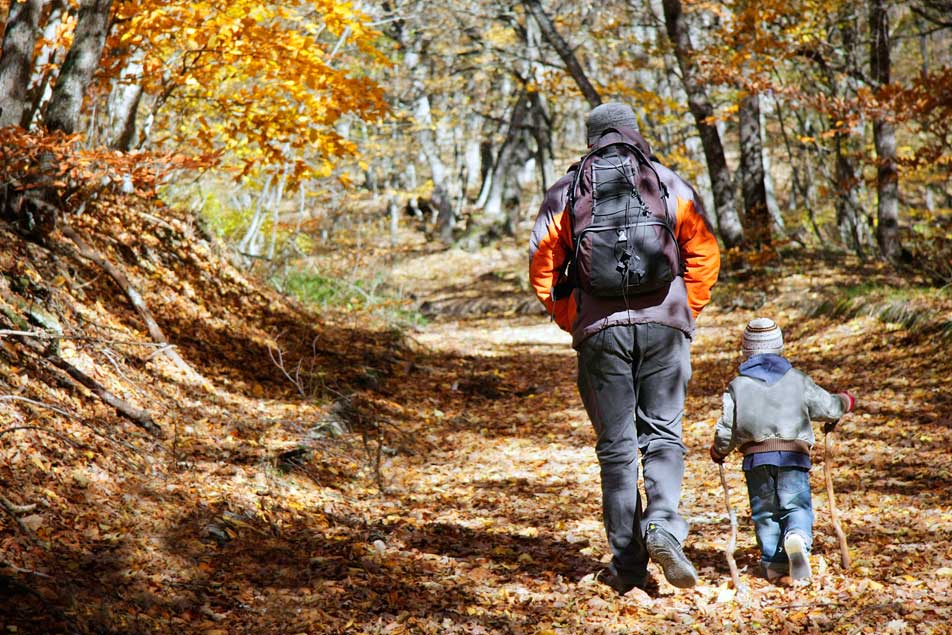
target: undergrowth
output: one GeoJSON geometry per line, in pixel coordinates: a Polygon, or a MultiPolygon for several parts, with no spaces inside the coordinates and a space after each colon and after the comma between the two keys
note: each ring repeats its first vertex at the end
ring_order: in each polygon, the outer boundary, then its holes
{"type": "Polygon", "coordinates": [[[309,271],[297,270],[280,277],[272,276],[269,281],[278,291],[291,296],[310,306],[325,309],[335,309],[344,312],[368,312],[387,325],[393,327],[420,327],[426,323],[425,317],[418,311],[413,308],[411,302],[400,293],[394,293],[381,275],[371,280],[359,279],[350,280],[342,277],[333,277],[324,275],[317,271],[309,271]]]}
{"type": "Polygon", "coordinates": [[[952,296],[947,288],[919,287],[900,288],[876,284],[865,283],[844,288],[835,296],[825,298],[809,311],[811,316],[826,316],[847,319],[862,316],[873,317],[885,323],[896,324],[913,333],[936,333],[944,340],[952,340],[952,296]]]}

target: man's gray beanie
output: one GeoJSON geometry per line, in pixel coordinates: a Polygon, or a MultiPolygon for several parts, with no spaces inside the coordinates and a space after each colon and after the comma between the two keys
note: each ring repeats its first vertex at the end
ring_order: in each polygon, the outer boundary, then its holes
{"type": "Polygon", "coordinates": [[[600,105],[591,110],[586,119],[586,131],[588,144],[592,145],[606,130],[621,127],[626,127],[638,131],[638,123],[634,112],[628,105],[620,102],[609,102],[600,105]]]}

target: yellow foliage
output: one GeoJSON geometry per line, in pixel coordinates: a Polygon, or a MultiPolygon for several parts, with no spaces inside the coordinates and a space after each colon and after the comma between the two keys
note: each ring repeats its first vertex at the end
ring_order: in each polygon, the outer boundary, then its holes
{"type": "Polygon", "coordinates": [[[344,114],[351,113],[374,120],[387,110],[381,87],[366,75],[368,66],[388,63],[373,44],[379,34],[367,25],[367,18],[349,2],[309,0],[287,3],[234,0],[230,2],[137,0],[117,4],[115,19],[119,27],[110,38],[104,62],[107,75],[115,76],[131,59],[143,58],[140,81],[153,102],[155,137],[178,150],[222,153],[223,160],[244,174],[269,165],[293,164],[292,173],[299,177],[328,174],[327,159],[353,153],[356,148],[337,133],[333,127],[344,114]]]}

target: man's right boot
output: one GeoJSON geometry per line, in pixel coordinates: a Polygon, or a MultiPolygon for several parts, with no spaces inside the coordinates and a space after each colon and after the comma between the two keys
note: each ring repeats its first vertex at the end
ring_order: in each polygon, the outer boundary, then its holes
{"type": "Polygon", "coordinates": [[[675,537],[665,530],[651,522],[648,527],[646,535],[646,544],[650,559],[659,565],[667,581],[677,588],[692,588],[698,581],[697,574],[692,564],[685,555],[680,544],[675,537]]]}

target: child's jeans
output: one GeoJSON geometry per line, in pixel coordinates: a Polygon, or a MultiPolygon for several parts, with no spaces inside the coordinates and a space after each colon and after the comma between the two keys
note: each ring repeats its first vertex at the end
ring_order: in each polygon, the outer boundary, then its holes
{"type": "Polygon", "coordinates": [[[762,465],[745,472],[752,515],[758,544],[762,554],[762,563],[766,569],[786,573],[788,566],[788,559],[783,547],[783,540],[787,533],[794,531],[802,535],[808,553],[812,545],[814,515],[812,508],[808,469],[762,465]]]}

